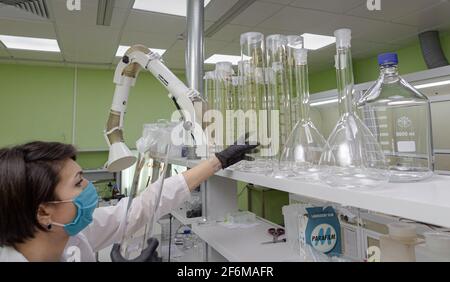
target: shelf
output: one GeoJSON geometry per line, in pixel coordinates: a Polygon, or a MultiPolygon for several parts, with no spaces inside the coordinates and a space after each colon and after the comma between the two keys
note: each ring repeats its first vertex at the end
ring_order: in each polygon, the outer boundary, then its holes
{"type": "Polygon", "coordinates": [[[202,217],[188,218],[184,216],[183,216],[179,210],[174,210],[172,211],[171,212],[172,216],[174,217],[184,225],[191,225],[200,221],[201,221],[202,217]]]}
{"type": "Polygon", "coordinates": [[[272,227],[279,227],[257,218],[258,225],[250,227],[236,228],[229,228],[224,226],[219,223],[193,224],[193,232],[224,257],[231,262],[264,262],[301,261],[300,256],[291,249],[287,243],[265,244],[260,243],[272,240],[272,236],[268,234],[267,230],[272,227]]]}
{"type": "MultiPolygon", "coordinates": [[[[346,206],[350,206],[395,216],[402,217],[413,220],[450,228],[450,176],[436,175],[432,178],[424,181],[411,183],[389,183],[376,189],[370,190],[352,190],[333,187],[319,183],[309,183],[291,179],[283,179],[275,178],[270,175],[251,173],[226,169],[219,172],[215,175],[266,187],[324,201],[334,202],[346,206]]],[[[170,162],[179,165],[191,167],[200,162],[183,159],[174,159],[170,162]]]]}
{"type": "Polygon", "coordinates": [[[192,167],[196,165],[202,161],[203,160],[189,160],[185,158],[170,158],[169,161],[172,164],[187,167],[191,168],[192,167]]]}

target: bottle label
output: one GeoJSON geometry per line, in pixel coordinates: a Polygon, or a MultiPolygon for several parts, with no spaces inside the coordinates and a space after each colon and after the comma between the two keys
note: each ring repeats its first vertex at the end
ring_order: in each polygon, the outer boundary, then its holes
{"type": "Polygon", "coordinates": [[[416,145],[414,141],[398,141],[397,144],[398,152],[416,152],[416,145]]]}

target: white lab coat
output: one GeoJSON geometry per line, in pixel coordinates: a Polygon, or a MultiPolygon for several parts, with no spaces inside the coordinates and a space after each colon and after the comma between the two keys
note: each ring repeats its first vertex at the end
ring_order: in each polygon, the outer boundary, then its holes
{"type": "MultiPolygon", "coordinates": [[[[115,206],[96,208],[93,215],[93,222],[81,232],[74,236],[70,237],[60,261],[72,261],[76,256],[73,251],[79,249],[80,261],[95,261],[95,252],[121,241],[124,233],[126,224],[125,219],[128,198],[124,198],[115,206]]],[[[159,187],[158,182],[151,185],[133,200],[128,216],[127,236],[132,234],[148,223],[154,210],[156,199],[156,189],[159,187]]],[[[165,179],[160,202],[156,215],[157,219],[168,213],[173,209],[177,207],[190,197],[190,191],[182,174],[165,179]]],[[[6,261],[25,262],[28,261],[22,254],[11,247],[4,247],[0,249],[0,262],[6,261]]]]}

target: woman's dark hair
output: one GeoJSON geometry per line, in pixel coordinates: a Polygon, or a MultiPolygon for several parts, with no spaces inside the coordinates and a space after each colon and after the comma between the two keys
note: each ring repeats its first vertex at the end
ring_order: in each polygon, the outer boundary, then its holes
{"type": "Polygon", "coordinates": [[[0,247],[5,246],[13,246],[18,243],[22,243],[28,239],[32,239],[38,229],[45,231],[45,229],[38,223],[37,216],[39,205],[46,202],[55,200],[55,189],[60,180],[59,175],[65,161],[69,159],[76,160],[76,150],[74,146],[55,142],[43,142],[37,141],[10,148],[0,149],[0,247]]]}

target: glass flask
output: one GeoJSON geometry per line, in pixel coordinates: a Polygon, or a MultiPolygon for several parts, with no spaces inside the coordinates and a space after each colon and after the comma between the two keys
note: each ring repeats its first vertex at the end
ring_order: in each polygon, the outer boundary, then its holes
{"type": "Polygon", "coordinates": [[[239,107],[235,110],[240,110],[245,111],[246,103],[246,98],[244,86],[244,77],[248,77],[249,76],[250,66],[250,61],[248,60],[240,60],[238,63],[238,77],[237,75],[238,83],[238,101],[237,106],[239,107]]]}
{"type": "Polygon", "coordinates": [[[304,44],[303,37],[296,35],[287,35],[287,56],[288,68],[287,72],[289,84],[289,91],[291,103],[291,114],[292,126],[295,126],[300,119],[300,114],[298,111],[301,102],[297,95],[295,70],[296,68],[295,58],[295,54],[296,50],[303,48],[304,44]]]}
{"type": "Polygon", "coordinates": [[[240,107],[240,91],[240,80],[241,80],[239,76],[232,76],[232,92],[231,105],[231,109],[235,111],[239,109],[240,107]]]}
{"type": "Polygon", "coordinates": [[[221,116],[216,122],[216,152],[220,151],[227,147],[230,143],[232,139],[233,140],[226,123],[226,115],[228,110],[232,110],[232,76],[234,73],[231,62],[217,62],[215,71],[216,83],[216,98],[215,109],[220,112],[221,116]]]}
{"type": "Polygon", "coordinates": [[[215,71],[210,71],[205,73],[204,78],[204,83],[205,95],[207,102],[207,109],[203,123],[204,123],[204,127],[206,131],[208,146],[208,154],[210,155],[215,152],[215,131],[209,132],[211,127],[208,127],[212,124],[213,120],[213,112],[216,108],[216,80],[215,71]]]}
{"type": "Polygon", "coordinates": [[[241,35],[240,39],[241,49],[241,59],[248,62],[243,65],[242,73],[238,74],[242,77],[242,92],[244,103],[241,107],[245,115],[240,122],[245,124],[240,126],[246,131],[238,130],[238,138],[242,136],[245,132],[249,132],[249,142],[252,144],[260,143],[260,152],[249,155],[254,158],[254,161],[244,161],[240,167],[241,169],[250,171],[263,173],[272,169],[270,147],[267,136],[268,132],[268,111],[267,94],[265,84],[265,78],[264,69],[265,65],[264,48],[264,34],[257,32],[248,32],[241,35]]]}
{"type": "Polygon", "coordinates": [[[338,99],[340,119],[328,139],[328,145],[322,154],[319,165],[320,169],[319,177],[324,182],[334,187],[355,188],[372,188],[383,184],[388,181],[389,175],[384,155],[379,144],[371,132],[354,112],[353,99],[354,85],[351,52],[351,32],[348,28],[335,31],[337,53],[335,57],[335,63],[337,78],[338,99]]]}
{"type": "Polygon", "coordinates": [[[298,110],[300,120],[296,124],[287,141],[283,149],[279,162],[279,171],[276,176],[292,177],[299,178],[306,181],[318,181],[319,164],[321,155],[326,145],[326,141],[323,136],[319,132],[313,123],[310,117],[308,74],[307,53],[307,49],[296,49],[293,53],[295,60],[295,75],[297,96],[300,102],[298,110]]]}
{"type": "Polygon", "coordinates": [[[208,109],[214,109],[215,105],[214,106],[215,98],[215,73],[214,71],[210,71],[205,73],[204,78],[204,82],[205,96],[207,101],[208,109]]]}
{"type": "Polygon", "coordinates": [[[238,124],[238,120],[234,118],[235,113],[240,109],[240,104],[242,103],[241,98],[240,92],[241,82],[241,78],[238,76],[233,76],[231,81],[232,85],[232,90],[231,92],[232,96],[230,101],[231,103],[229,109],[229,110],[233,111],[228,113],[230,117],[227,121],[227,125],[233,133],[233,134],[230,138],[230,144],[234,143],[234,142],[238,136],[238,130],[237,128],[238,124]]]}
{"type": "Polygon", "coordinates": [[[380,68],[380,75],[377,81],[363,96],[358,103],[358,108],[367,126],[372,132],[380,144],[385,155],[390,173],[390,182],[407,182],[425,179],[433,175],[433,159],[431,116],[430,103],[427,97],[421,93],[399,76],[398,67],[398,58],[396,53],[379,54],[378,61],[380,68]]]}
{"type": "MultiPolygon", "coordinates": [[[[292,128],[291,111],[291,102],[290,98],[288,75],[287,46],[288,41],[286,36],[278,34],[267,36],[266,41],[267,64],[268,70],[272,74],[267,76],[270,80],[268,86],[268,93],[269,99],[273,106],[279,113],[279,138],[277,152],[278,159],[280,157],[282,148],[284,147],[292,128]]],[[[277,136],[271,136],[274,138],[277,136]]]]}
{"type": "MultiPolygon", "coordinates": [[[[249,77],[250,67],[250,60],[240,60],[237,65],[238,75],[232,77],[233,92],[234,100],[233,116],[234,134],[234,141],[245,133],[245,129],[246,123],[244,118],[239,116],[239,113],[243,114],[246,110],[247,104],[247,98],[245,94],[245,90],[244,77],[249,77]]],[[[244,160],[233,165],[232,168],[237,170],[244,169],[243,165],[245,162],[244,160]]]]}

